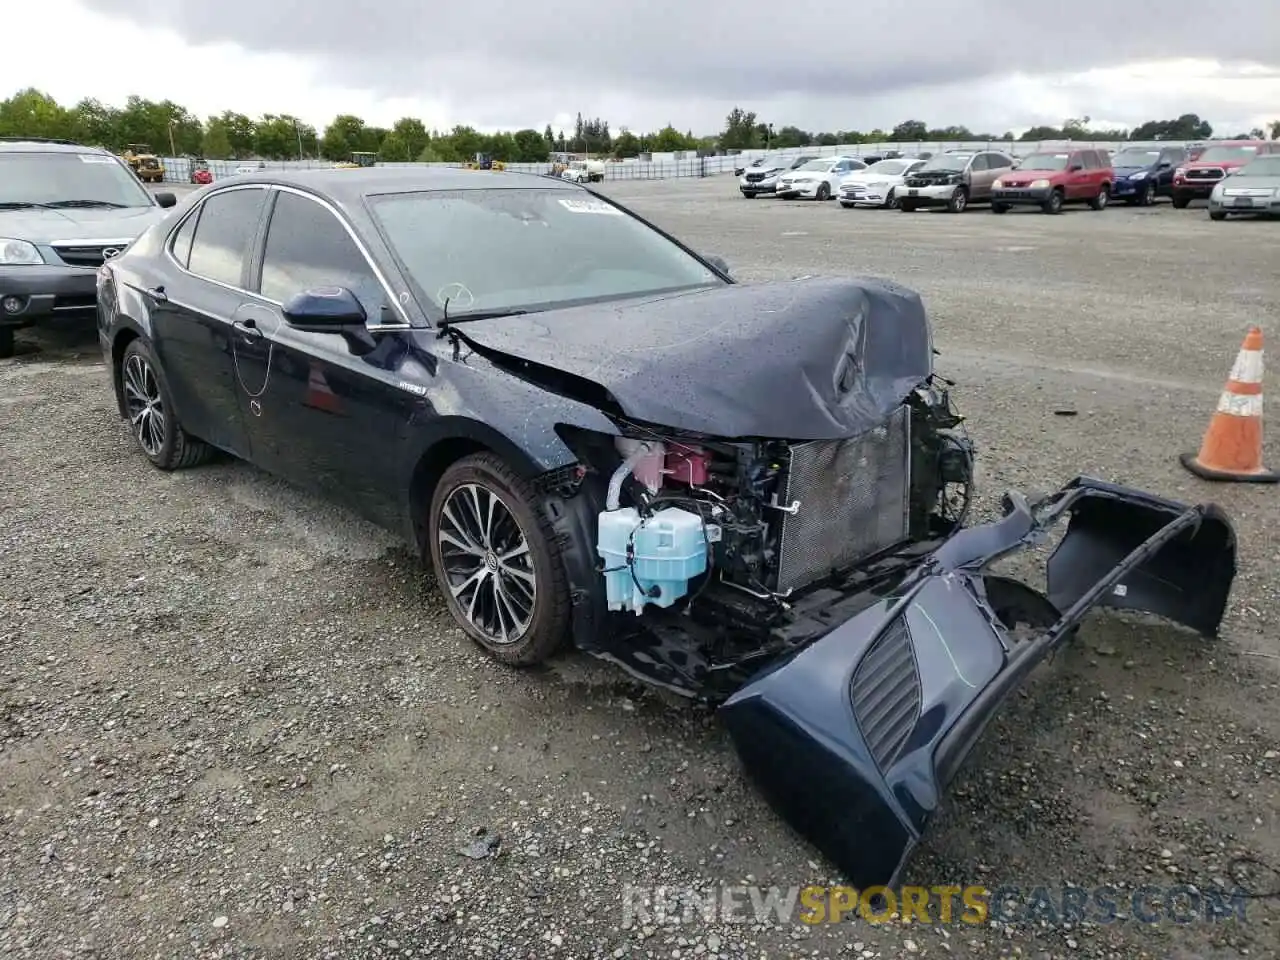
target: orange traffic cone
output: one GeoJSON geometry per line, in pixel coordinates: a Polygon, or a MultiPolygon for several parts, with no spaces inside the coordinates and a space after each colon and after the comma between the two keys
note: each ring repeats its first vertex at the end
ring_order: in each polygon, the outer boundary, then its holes
{"type": "Polygon", "coordinates": [[[1186,469],[1204,480],[1267,483],[1280,482],[1280,475],[1265,468],[1262,463],[1263,337],[1261,329],[1255,326],[1248,331],[1206,432],[1198,455],[1182,454],[1179,459],[1186,469]]]}

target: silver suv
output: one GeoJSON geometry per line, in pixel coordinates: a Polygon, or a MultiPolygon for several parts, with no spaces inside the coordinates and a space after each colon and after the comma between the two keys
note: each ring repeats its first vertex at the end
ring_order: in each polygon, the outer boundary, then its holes
{"type": "Polygon", "coordinates": [[[1015,165],[1012,157],[999,151],[979,150],[949,150],[932,157],[907,177],[900,191],[900,211],[911,212],[922,207],[941,206],[953,213],[963,212],[971,202],[990,202],[993,182],[1003,173],[1007,173],[1015,165]]]}
{"type": "Polygon", "coordinates": [[[13,356],[15,330],[57,316],[82,316],[91,322],[96,310],[96,271],[107,259],[114,257],[177,202],[174,193],[150,194],[122,160],[104,149],[80,145],[70,141],[33,138],[0,138],[0,358],[13,356]]]}

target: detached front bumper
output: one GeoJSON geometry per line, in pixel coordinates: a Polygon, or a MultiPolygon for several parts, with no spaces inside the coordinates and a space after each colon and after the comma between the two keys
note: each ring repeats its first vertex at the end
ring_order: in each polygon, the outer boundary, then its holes
{"type": "Polygon", "coordinates": [[[24,327],[54,316],[71,315],[92,316],[96,306],[96,269],[91,267],[74,267],[48,264],[28,266],[0,266],[0,327],[24,327]],[[11,313],[5,304],[11,297],[17,300],[20,309],[11,313]]]}
{"type": "Polygon", "coordinates": [[[1016,492],[1005,496],[1006,515],[998,521],[962,530],[926,559],[888,596],[790,658],[769,667],[729,698],[719,710],[747,771],[781,816],[825,854],[857,888],[896,884],[948,786],[994,714],[1035,667],[1070,638],[1087,612],[1098,605],[1146,610],[1215,637],[1235,575],[1236,540],[1230,521],[1216,505],[1187,506],[1139,491],[1079,477],[1053,496],[1032,505],[1016,492]],[[1070,517],[1067,533],[1048,561],[1048,598],[1020,583],[984,572],[994,560],[1038,542],[1062,517],[1070,517]]]}

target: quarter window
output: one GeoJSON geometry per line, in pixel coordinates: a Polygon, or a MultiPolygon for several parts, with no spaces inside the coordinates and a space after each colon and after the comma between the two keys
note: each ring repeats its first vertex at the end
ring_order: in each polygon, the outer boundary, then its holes
{"type": "Polygon", "coordinates": [[[989,169],[986,154],[978,154],[972,159],[970,167],[971,171],[984,171],[989,169]]]}
{"type": "Polygon", "coordinates": [[[235,287],[243,286],[243,269],[257,229],[266,191],[259,189],[240,189],[221,192],[210,196],[203,203],[190,247],[187,269],[198,276],[235,287]]]}
{"type": "Polygon", "coordinates": [[[199,209],[186,218],[174,236],[171,245],[171,251],[173,256],[182,267],[187,268],[197,223],[199,216],[199,209]]]}
{"type": "Polygon", "coordinates": [[[319,203],[294,193],[281,191],[277,196],[267,233],[260,286],[262,296],[282,304],[310,287],[341,286],[350,289],[356,295],[369,315],[374,317],[385,301],[384,291],[365,258],[339,220],[319,203]]]}
{"type": "Polygon", "coordinates": [[[1078,156],[1075,162],[1083,166],[1085,170],[1092,169],[1099,169],[1101,165],[1098,159],[1096,151],[1082,151],[1078,156]]]}

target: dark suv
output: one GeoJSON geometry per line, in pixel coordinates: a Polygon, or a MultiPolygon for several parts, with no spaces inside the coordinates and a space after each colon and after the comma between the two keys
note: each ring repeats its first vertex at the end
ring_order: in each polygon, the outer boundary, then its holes
{"type": "Polygon", "coordinates": [[[118,254],[150,225],[163,218],[177,200],[172,193],[150,194],[123,162],[108,151],[63,140],[28,138],[0,138],[0,357],[13,356],[15,330],[54,316],[79,315],[92,320],[96,309],[96,270],[108,259],[118,254]]]}

